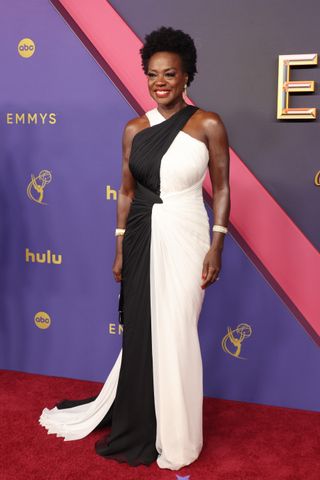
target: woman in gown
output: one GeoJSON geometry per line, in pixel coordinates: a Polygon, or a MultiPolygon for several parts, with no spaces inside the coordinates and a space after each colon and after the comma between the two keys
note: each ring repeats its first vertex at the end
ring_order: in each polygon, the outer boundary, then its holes
{"type": "Polygon", "coordinates": [[[185,103],[183,95],[196,73],[196,50],[192,38],[184,32],[167,27],[162,27],[148,34],[141,49],[142,65],[148,79],[149,93],[158,105],[143,116],[130,120],[125,127],[123,137],[123,167],[117,207],[116,251],[113,272],[116,281],[121,283],[121,303],[123,330],[122,348],[98,396],[78,400],[62,400],[53,409],[44,408],[38,422],[49,431],[67,441],[83,438],[96,428],[111,427],[111,432],[96,442],[95,449],[99,455],[135,466],[142,464],[149,465],[154,461],[162,468],[177,470],[197,459],[203,446],[202,414],[203,392],[203,375],[201,354],[197,326],[206,288],[217,280],[221,267],[221,255],[230,211],[228,142],[226,130],[219,115],[185,103]],[[211,245],[209,220],[203,201],[202,186],[208,167],[214,194],[214,213],[215,223],[211,245]]]}

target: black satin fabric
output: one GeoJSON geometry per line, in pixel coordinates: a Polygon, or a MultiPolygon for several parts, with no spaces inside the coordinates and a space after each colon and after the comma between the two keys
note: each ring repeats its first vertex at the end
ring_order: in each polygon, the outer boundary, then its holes
{"type": "MultiPolygon", "coordinates": [[[[135,196],[129,209],[123,243],[122,290],[123,297],[122,308],[123,333],[122,360],[116,394],[114,402],[96,429],[111,426],[111,432],[96,442],[95,449],[99,455],[135,466],[142,464],[149,465],[156,460],[159,453],[156,449],[156,421],[154,399],[151,336],[150,286],[150,254],[152,206],[156,203],[163,203],[160,194],[160,168],[161,160],[176,136],[198,107],[188,105],[160,123],[145,129],[136,134],[133,140],[129,162],[129,168],[136,181],[135,196]]],[[[93,401],[96,397],[80,400],[65,400],[57,404],[57,408],[68,408],[93,401]]]]}

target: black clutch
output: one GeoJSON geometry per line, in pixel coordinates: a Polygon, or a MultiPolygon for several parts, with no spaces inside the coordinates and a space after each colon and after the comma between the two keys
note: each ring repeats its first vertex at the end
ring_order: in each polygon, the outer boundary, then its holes
{"type": "Polygon", "coordinates": [[[123,283],[121,280],[120,287],[120,292],[118,298],[119,298],[118,311],[118,315],[119,324],[123,325],[124,324],[123,311],[123,283]]]}

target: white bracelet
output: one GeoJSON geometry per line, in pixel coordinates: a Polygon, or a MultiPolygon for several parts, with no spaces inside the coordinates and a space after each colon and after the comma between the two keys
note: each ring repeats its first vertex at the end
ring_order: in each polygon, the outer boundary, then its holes
{"type": "Polygon", "coordinates": [[[121,228],[116,228],[115,231],[115,236],[124,235],[125,231],[125,229],[121,228]]]}
{"type": "Polygon", "coordinates": [[[218,225],[214,225],[212,229],[214,231],[216,231],[221,232],[226,234],[228,231],[227,227],[222,226],[218,225]]]}

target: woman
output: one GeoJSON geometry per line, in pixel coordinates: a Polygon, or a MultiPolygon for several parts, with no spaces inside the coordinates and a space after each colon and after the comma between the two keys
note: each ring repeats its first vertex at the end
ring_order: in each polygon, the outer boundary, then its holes
{"type": "Polygon", "coordinates": [[[117,207],[116,252],[113,269],[115,280],[121,283],[121,322],[124,326],[122,349],[99,395],[85,400],[64,400],[51,410],[44,409],[39,421],[48,431],[69,440],[82,438],[98,427],[111,426],[111,433],[96,442],[96,452],[104,457],[134,465],[149,465],[156,460],[159,467],[176,470],[193,462],[199,455],[203,445],[202,428],[202,409],[203,395],[201,354],[197,326],[206,288],[217,280],[221,267],[221,256],[230,211],[228,142],[226,130],[218,114],[185,103],[183,94],[194,78],[196,71],[196,51],[193,40],[188,34],[170,27],[162,27],[148,34],[140,51],[143,69],[147,76],[149,93],[158,105],[125,125],[123,137],[123,167],[117,207]],[[215,222],[211,246],[209,222],[202,195],[202,184],[209,167],[214,195],[214,214],[215,222]]]}

